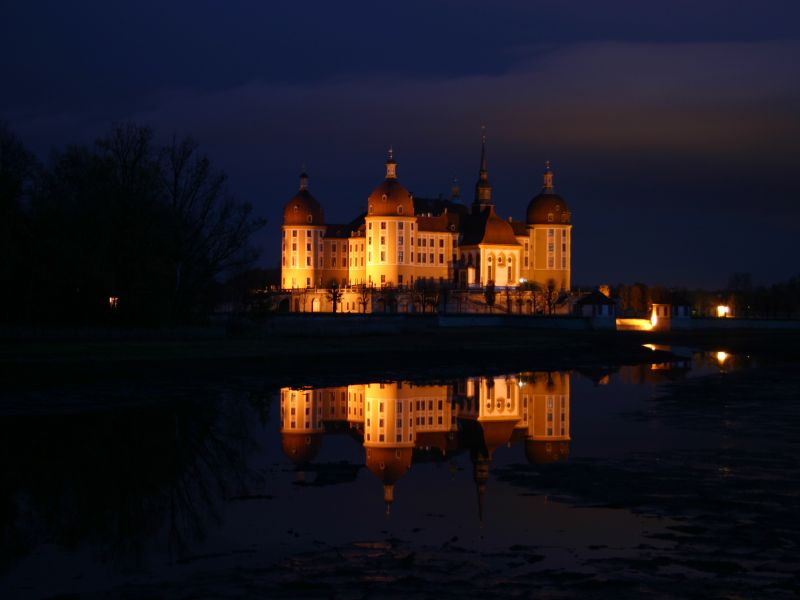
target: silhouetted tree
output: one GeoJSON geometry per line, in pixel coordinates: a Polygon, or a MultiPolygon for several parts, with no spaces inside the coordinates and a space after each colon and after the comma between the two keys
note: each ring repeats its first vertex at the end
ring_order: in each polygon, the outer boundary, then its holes
{"type": "Polygon", "coordinates": [[[488,281],[484,289],[484,297],[486,305],[489,311],[492,311],[496,301],[496,292],[495,285],[493,281],[488,281]]]}
{"type": "Polygon", "coordinates": [[[333,281],[330,288],[326,292],[326,296],[328,300],[332,303],[332,312],[336,314],[338,305],[342,298],[343,294],[343,290],[340,289],[337,282],[333,281]]]}
{"type": "Polygon", "coordinates": [[[252,264],[258,254],[249,245],[253,234],[264,225],[264,220],[253,217],[251,204],[237,201],[226,189],[227,175],[213,169],[208,157],[199,153],[197,143],[189,137],[181,140],[173,138],[170,144],[161,149],[158,159],[158,171],[171,216],[174,243],[173,254],[175,308],[180,313],[186,313],[197,298],[219,274],[239,270],[252,264]]]}
{"type": "Polygon", "coordinates": [[[38,171],[38,164],[34,157],[4,124],[0,122],[0,258],[0,320],[6,319],[15,320],[28,302],[25,301],[30,287],[31,259],[31,245],[30,224],[25,205],[28,199],[38,171]]]}

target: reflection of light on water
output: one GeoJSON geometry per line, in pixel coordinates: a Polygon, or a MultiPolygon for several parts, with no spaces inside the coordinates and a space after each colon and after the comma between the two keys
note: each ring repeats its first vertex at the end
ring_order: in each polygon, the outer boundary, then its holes
{"type": "Polygon", "coordinates": [[[716,354],[716,358],[719,364],[722,366],[729,357],[728,353],[727,353],[723,351],[718,351],[716,354]]]}
{"type": "Polygon", "coordinates": [[[643,344],[643,347],[646,348],[651,349],[649,350],[654,351],[656,350],[656,346],[653,344],[643,344]]]}

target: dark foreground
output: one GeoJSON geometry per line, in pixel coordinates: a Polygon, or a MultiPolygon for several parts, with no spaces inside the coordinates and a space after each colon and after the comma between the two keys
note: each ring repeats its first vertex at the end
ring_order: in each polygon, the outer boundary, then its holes
{"type": "Polygon", "coordinates": [[[800,465],[800,374],[796,336],[745,332],[719,336],[626,334],[622,335],[453,331],[437,335],[301,340],[285,339],[40,341],[5,345],[2,363],[6,380],[0,417],[1,522],[0,585],[4,597],[188,598],[315,597],[449,597],[790,598],[800,587],[800,465]],[[511,446],[498,448],[488,481],[486,522],[476,525],[474,495],[449,482],[465,481],[472,491],[468,456],[451,456],[440,465],[419,463],[400,483],[392,517],[382,515],[379,483],[364,469],[361,445],[337,436],[302,479],[270,441],[278,429],[275,393],[281,386],[324,385],[405,378],[442,380],[485,373],[559,369],[572,371],[572,449],[565,463],[530,465],[511,446]],[[743,369],[723,368],[685,379],[683,368],[670,368],[671,353],[641,347],[664,342],[752,357],[743,369]],[[619,402],[629,388],[615,371],[625,362],[667,365],[659,385],[619,402]],[[151,572],[139,565],[144,543],[165,527],[169,552],[162,571],[151,572]],[[595,387],[609,373],[620,383],[595,387]],[[73,557],[89,554],[95,571],[73,557]],[[59,583],[48,587],[42,563],[59,583]]]}

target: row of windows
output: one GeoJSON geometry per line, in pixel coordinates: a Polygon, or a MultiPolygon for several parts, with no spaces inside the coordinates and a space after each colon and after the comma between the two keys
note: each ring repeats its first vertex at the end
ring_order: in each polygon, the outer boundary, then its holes
{"type": "MultiPolygon", "coordinates": [[[[387,230],[387,222],[381,221],[379,224],[381,230],[387,230]]],[[[397,223],[398,230],[404,230],[404,222],[401,221],[397,223]]],[[[372,230],[373,223],[369,221],[368,226],[368,230],[372,230]]],[[[415,229],[414,223],[411,223],[410,226],[411,231],[415,229]]]]}

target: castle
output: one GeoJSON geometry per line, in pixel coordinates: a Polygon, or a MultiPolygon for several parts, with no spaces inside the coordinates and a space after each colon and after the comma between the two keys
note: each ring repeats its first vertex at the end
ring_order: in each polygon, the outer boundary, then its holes
{"type": "Polygon", "coordinates": [[[283,452],[301,471],[314,461],[326,435],[344,434],[352,437],[364,448],[364,464],[383,486],[383,498],[387,511],[395,499],[395,486],[415,462],[445,460],[461,452],[469,452],[477,494],[479,517],[482,517],[484,500],[493,456],[497,449],[516,443],[523,443],[526,459],[533,464],[552,463],[568,459],[570,443],[570,374],[557,372],[526,372],[500,376],[464,378],[448,384],[420,384],[412,382],[384,382],[321,388],[282,388],[280,392],[280,432],[283,452]]]}
{"type": "MultiPolygon", "coordinates": [[[[299,191],[284,207],[281,247],[281,288],[290,291],[336,288],[346,290],[360,287],[403,290],[426,284],[447,285],[454,289],[479,290],[491,286],[501,289],[525,289],[535,285],[568,292],[571,285],[571,214],[564,199],[555,193],[552,170],[547,162],[542,189],[529,201],[525,221],[506,220],[497,215],[488,176],[485,136],[482,140],[479,175],[475,188],[475,197],[470,208],[459,202],[460,191],[455,185],[451,200],[414,198],[398,179],[396,162],[390,148],[384,179],[369,195],[364,212],[348,224],[327,224],[321,204],[310,193],[307,173],[301,173],[299,191]]],[[[311,311],[322,310],[324,299],[311,299],[311,311]]],[[[413,303],[406,303],[397,309],[413,311],[413,303]]],[[[351,307],[351,300],[343,296],[341,306],[351,307]]]]}

